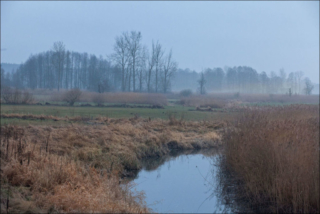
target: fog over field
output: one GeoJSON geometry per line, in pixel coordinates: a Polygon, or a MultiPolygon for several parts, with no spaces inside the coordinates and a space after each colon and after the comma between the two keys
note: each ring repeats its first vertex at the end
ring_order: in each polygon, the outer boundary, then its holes
{"type": "MultiPolygon", "coordinates": [[[[222,68],[226,76],[229,68],[244,66],[250,67],[260,73],[264,72],[271,78],[279,74],[280,68],[288,75],[292,72],[303,71],[303,77],[309,77],[313,83],[319,83],[319,2],[313,2],[1,2],[1,63],[24,63],[31,54],[35,55],[53,49],[53,42],[62,41],[66,50],[82,53],[94,54],[112,62],[110,57],[114,52],[115,38],[121,36],[125,32],[141,32],[141,38],[140,42],[150,56],[153,42],[159,42],[163,50],[167,55],[172,49],[172,57],[177,64],[178,69],[194,71],[198,73],[209,69],[222,68]]],[[[188,88],[194,91],[198,90],[197,80],[190,84],[187,79],[183,87],[173,84],[176,80],[172,79],[170,90],[177,91],[188,88]]],[[[147,86],[143,85],[145,91],[147,86]]]]}

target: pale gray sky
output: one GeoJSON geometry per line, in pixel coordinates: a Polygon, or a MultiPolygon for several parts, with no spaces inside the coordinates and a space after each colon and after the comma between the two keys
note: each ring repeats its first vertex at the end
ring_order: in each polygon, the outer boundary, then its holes
{"type": "Polygon", "coordinates": [[[168,50],[172,48],[174,57],[179,64],[179,68],[188,68],[200,71],[204,68],[245,65],[253,67],[259,72],[264,71],[268,72],[273,71],[278,72],[281,67],[287,72],[302,70],[314,82],[319,83],[319,1],[307,2],[287,1],[261,2],[255,1],[233,2],[212,1],[198,2],[194,1],[188,2],[177,1],[173,2],[130,2],[126,1],[114,2],[89,2],[77,1],[63,2],[37,1],[27,2],[1,1],[1,49],[7,49],[1,52],[1,62],[17,63],[23,62],[31,55],[51,49],[55,41],[63,41],[69,51],[70,50],[105,56],[112,53],[115,37],[123,32],[132,30],[141,31],[143,38],[143,43],[150,47],[152,40],[157,40],[168,50]]]}

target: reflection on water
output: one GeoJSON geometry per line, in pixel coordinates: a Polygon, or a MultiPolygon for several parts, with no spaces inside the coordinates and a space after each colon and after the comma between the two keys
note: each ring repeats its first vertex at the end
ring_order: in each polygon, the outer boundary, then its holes
{"type": "Polygon", "coordinates": [[[215,173],[219,171],[216,162],[218,158],[217,150],[212,150],[210,151],[206,151],[206,154],[200,151],[197,153],[193,152],[192,154],[170,154],[173,156],[168,156],[156,159],[149,160],[144,163],[144,168],[138,174],[134,181],[136,184],[135,190],[146,192],[145,193],[147,205],[156,212],[175,213],[173,212],[184,213],[229,213],[232,211],[225,206],[217,196],[216,191],[218,183],[216,180],[217,177],[215,173]]]}

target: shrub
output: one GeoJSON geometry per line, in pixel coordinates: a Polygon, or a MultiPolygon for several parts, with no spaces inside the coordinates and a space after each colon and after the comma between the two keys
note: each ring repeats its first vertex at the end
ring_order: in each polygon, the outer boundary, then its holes
{"type": "Polygon", "coordinates": [[[82,93],[80,89],[71,89],[73,90],[66,91],[63,95],[63,101],[67,102],[70,106],[73,106],[75,102],[79,101],[80,97],[81,97],[82,93]]]}
{"type": "Polygon", "coordinates": [[[13,89],[7,86],[5,86],[1,88],[1,99],[6,103],[10,103],[13,99],[13,89]]]}
{"type": "Polygon", "coordinates": [[[180,96],[183,97],[190,97],[192,94],[192,90],[188,89],[184,90],[183,89],[180,93],[180,96]]]}
{"type": "Polygon", "coordinates": [[[240,93],[238,92],[234,94],[234,98],[239,98],[240,97],[240,93]]]}
{"type": "Polygon", "coordinates": [[[104,94],[98,93],[96,93],[92,95],[92,102],[97,103],[95,104],[100,105],[104,103],[105,101],[104,94]]]}
{"type": "Polygon", "coordinates": [[[33,103],[34,99],[32,94],[26,91],[22,92],[21,90],[17,89],[13,89],[9,87],[3,87],[1,91],[1,98],[8,104],[29,104],[33,103]]]}
{"type": "Polygon", "coordinates": [[[201,96],[196,96],[184,97],[180,99],[180,104],[185,105],[183,106],[200,107],[206,107],[217,108],[221,108],[225,107],[227,102],[223,99],[219,98],[214,98],[209,96],[205,96],[199,95],[201,96]]]}
{"type": "Polygon", "coordinates": [[[24,92],[23,93],[22,99],[21,103],[24,104],[29,104],[34,102],[34,98],[32,94],[26,91],[24,92]]]}

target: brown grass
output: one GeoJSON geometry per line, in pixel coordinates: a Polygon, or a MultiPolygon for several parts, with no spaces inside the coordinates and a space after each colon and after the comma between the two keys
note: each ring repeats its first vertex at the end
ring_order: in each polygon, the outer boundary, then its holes
{"type": "Polygon", "coordinates": [[[224,136],[224,140],[226,146],[224,163],[230,171],[234,172],[237,177],[244,183],[243,191],[241,197],[247,197],[253,205],[258,204],[265,205],[264,209],[270,212],[293,213],[316,213],[320,212],[319,199],[319,106],[297,105],[283,107],[277,107],[259,108],[248,110],[237,120],[234,129],[230,129],[224,136]]]}
{"type": "MultiPolygon", "coordinates": [[[[178,124],[169,124],[171,121],[153,120],[147,120],[138,118],[126,119],[112,119],[100,117],[95,119],[106,125],[83,126],[73,124],[67,127],[41,126],[30,126],[26,127],[6,126],[1,126],[1,185],[6,189],[10,186],[9,212],[109,212],[113,213],[126,212],[134,213],[149,212],[144,203],[142,193],[134,192],[129,184],[120,184],[121,177],[141,168],[141,161],[145,158],[153,156],[162,156],[174,149],[193,149],[214,147],[221,144],[220,135],[216,130],[226,126],[221,122],[182,122],[178,124]]],[[[1,191],[1,211],[6,213],[6,205],[7,191],[1,191]]]]}
{"type": "MultiPolygon", "coordinates": [[[[82,94],[79,99],[79,102],[93,102],[97,104],[108,103],[132,104],[139,104],[160,105],[167,105],[167,98],[162,94],[139,93],[128,92],[104,93],[98,94],[100,93],[84,91],[83,90],[82,94]]],[[[63,101],[63,96],[62,96],[64,92],[53,92],[50,101],[63,101]]]]}
{"type": "Polygon", "coordinates": [[[218,98],[214,98],[209,96],[197,95],[198,96],[195,95],[188,97],[182,97],[180,100],[180,104],[185,105],[183,106],[198,107],[204,107],[217,108],[221,108],[225,107],[227,103],[224,99],[218,98]]]}
{"type": "Polygon", "coordinates": [[[319,104],[319,95],[293,95],[291,96],[283,94],[252,94],[232,93],[211,93],[205,96],[210,97],[213,99],[222,99],[230,101],[231,100],[243,102],[254,103],[269,103],[273,102],[284,103],[298,104],[305,103],[315,104],[319,104]]]}

